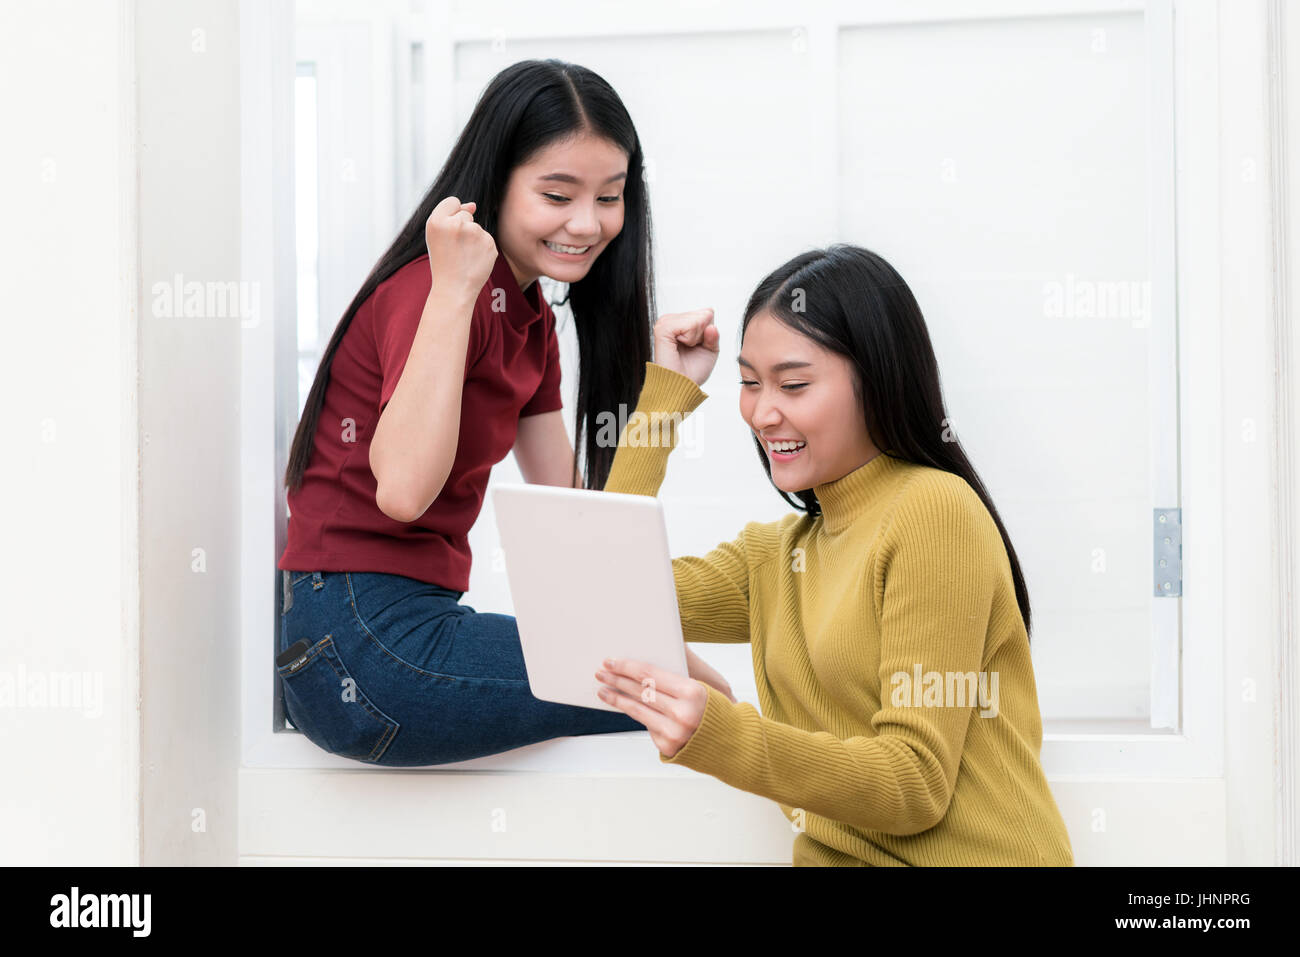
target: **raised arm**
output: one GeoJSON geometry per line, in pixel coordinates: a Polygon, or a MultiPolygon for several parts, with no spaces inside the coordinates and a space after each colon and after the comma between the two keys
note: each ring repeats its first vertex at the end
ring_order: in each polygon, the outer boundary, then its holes
{"type": "Polygon", "coordinates": [[[656,496],[666,473],[668,458],[677,441],[679,428],[684,419],[708,397],[691,378],[652,362],[647,362],[645,379],[637,404],[618,438],[618,445],[603,491],[656,496]]]}
{"type": "Polygon", "coordinates": [[[472,220],[476,203],[463,203],[453,196],[445,198],[432,210],[425,227],[431,272],[431,288],[413,336],[408,338],[409,322],[386,322],[378,344],[382,374],[380,413],[370,444],[369,464],[376,481],[376,506],[394,521],[411,522],[423,515],[441,491],[453,465],[457,448],[463,386],[475,302],[498,257],[493,237],[472,220]]]}
{"type": "MultiPolygon", "coordinates": [[[[751,522],[734,541],[722,543],[706,555],[673,559],[673,570],[684,637],[685,641],[738,642],[749,641],[749,570],[753,557],[752,544],[765,542],[765,527],[751,522]]],[[[669,455],[676,444],[679,425],[707,396],[688,378],[654,363],[647,363],[646,379],[635,410],[621,434],[605,491],[656,496],[665,476],[669,455]]]]}

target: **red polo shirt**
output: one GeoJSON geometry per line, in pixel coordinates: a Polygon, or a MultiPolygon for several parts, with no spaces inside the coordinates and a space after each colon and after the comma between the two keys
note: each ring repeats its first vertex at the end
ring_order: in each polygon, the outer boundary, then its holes
{"type": "Polygon", "coordinates": [[[287,570],[381,572],[402,575],[461,592],[468,591],[471,558],[467,535],[481,509],[490,470],[513,448],[519,417],[561,409],[559,350],[554,316],[536,281],[522,292],[502,254],[475,302],[468,340],[457,452],[445,485],[423,516],[407,524],[388,518],[376,505],[377,484],[369,464],[369,447],[380,413],[396,389],[432,286],[428,255],[410,262],[378,286],[359,308],[336,352],[310,459],[300,488],[288,495],[288,542],[277,568],[287,570]]]}

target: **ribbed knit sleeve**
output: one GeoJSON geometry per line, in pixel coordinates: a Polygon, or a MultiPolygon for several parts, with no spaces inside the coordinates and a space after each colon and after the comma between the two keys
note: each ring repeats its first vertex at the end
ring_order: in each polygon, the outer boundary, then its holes
{"type": "Polygon", "coordinates": [[[677,425],[708,396],[691,379],[652,362],[647,362],[645,378],[636,408],[619,434],[617,450],[603,491],[655,496],[665,476],[668,457],[677,442],[677,425]]]}
{"type": "MultiPolygon", "coordinates": [[[[711,687],[701,725],[676,755],[660,760],[707,773],[737,788],[859,828],[899,835],[917,834],[936,825],[947,812],[974,707],[926,705],[895,693],[899,673],[911,680],[918,665],[921,673],[966,673],[980,670],[995,584],[1000,535],[978,496],[960,479],[940,472],[911,482],[881,533],[858,602],[837,616],[837,623],[868,620],[879,624],[879,708],[863,689],[845,707],[869,718],[874,734],[842,738],[824,731],[808,731],[763,716],[748,702],[733,703],[711,687]]],[[[811,685],[798,689],[803,697],[814,700],[820,689],[811,685]]]]}
{"type": "Polygon", "coordinates": [[[769,527],[751,522],[734,541],[722,543],[703,557],[690,556],[673,559],[673,570],[684,639],[688,641],[719,642],[748,642],[750,638],[750,540],[771,538],[769,527]]]}
{"type": "MultiPolygon", "coordinates": [[[[655,496],[665,476],[668,457],[677,442],[677,424],[707,397],[691,379],[654,363],[647,363],[646,376],[636,409],[621,433],[605,491],[655,496]],[[643,415],[640,439],[633,418],[643,415]]],[[[749,525],[735,541],[721,544],[706,556],[674,559],[673,568],[684,641],[740,642],[749,640],[749,562],[746,544],[747,536],[768,539],[757,522],[749,525]]]]}

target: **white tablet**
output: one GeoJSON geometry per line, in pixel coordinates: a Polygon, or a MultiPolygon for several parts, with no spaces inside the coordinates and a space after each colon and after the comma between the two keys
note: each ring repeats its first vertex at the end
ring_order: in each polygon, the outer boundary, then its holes
{"type": "Polygon", "coordinates": [[[645,661],[684,676],[688,672],[662,506],[656,497],[525,484],[505,484],[494,487],[493,501],[531,692],[538,699],[611,711],[620,711],[596,697],[601,684],[593,675],[608,657],[645,661]]]}

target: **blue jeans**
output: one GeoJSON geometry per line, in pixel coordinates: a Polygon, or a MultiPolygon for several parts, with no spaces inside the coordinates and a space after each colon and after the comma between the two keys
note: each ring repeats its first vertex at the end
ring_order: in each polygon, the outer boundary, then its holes
{"type": "Polygon", "coordinates": [[[542,701],[531,695],[515,617],[478,612],[458,601],[464,594],[402,576],[381,573],[284,571],[280,652],[305,638],[308,650],[276,668],[282,682],[285,713],[300,732],[324,750],[370,764],[389,766],[424,766],[463,761],[562,736],[645,730],[642,724],[622,713],[542,701]]]}

